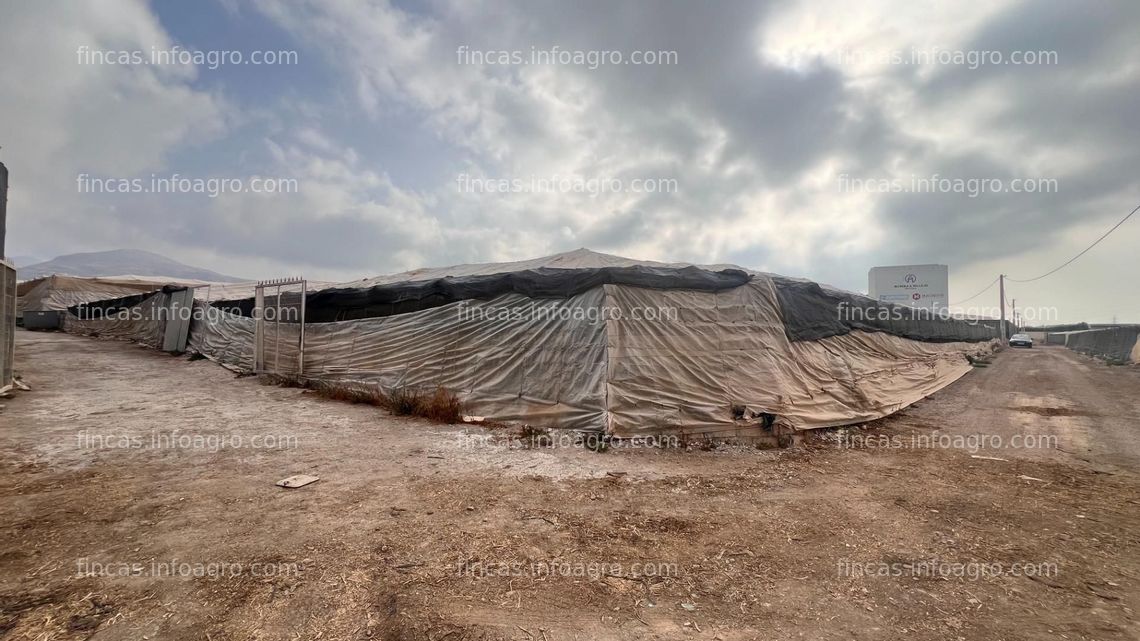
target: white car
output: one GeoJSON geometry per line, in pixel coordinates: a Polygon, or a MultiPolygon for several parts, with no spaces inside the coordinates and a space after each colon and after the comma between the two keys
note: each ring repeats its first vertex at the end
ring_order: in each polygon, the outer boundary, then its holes
{"type": "Polygon", "coordinates": [[[1010,347],[1022,347],[1033,348],[1033,340],[1028,334],[1020,333],[1019,334],[1015,334],[1010,337],[1008,343],[1010,347]]]}

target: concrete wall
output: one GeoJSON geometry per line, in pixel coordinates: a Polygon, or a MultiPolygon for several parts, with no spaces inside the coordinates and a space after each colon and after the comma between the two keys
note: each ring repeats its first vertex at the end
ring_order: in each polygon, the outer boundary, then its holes
{"type": "Polygon", "coordinates": [[[1082,353],[1110,361],[1135,363],[1140,362],[1140,350],[1138,350],[1137,340],[1140,335],[1140,326],[1133,325],[1099,329],[1092,329],[1085,331],[1067,333],[1066,344],[1069,348],[1082,353]]]}

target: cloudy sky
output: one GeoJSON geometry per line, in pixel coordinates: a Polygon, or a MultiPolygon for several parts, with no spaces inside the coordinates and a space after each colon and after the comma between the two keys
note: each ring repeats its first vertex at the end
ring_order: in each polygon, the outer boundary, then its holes
{"type": "MultiPolygon", "coordinates": [[[[422,266],[528,258],[582,247],[639,258],[743,265],[865,291],[871,266],[913,263],[950,264],[950,301],[966,299],[1003,272],[1021,280],[1038,276],[1086,247],[1140,202],[1140,2],[849,2],[845,0],[721,2],[373,2],[281,0],[176,2],[97,0],[89,2],[5,2],[0,23],[0,158],[11,170],[8,254],[43,257],[133,246],[241,277],[269,277],[301,272],[312,278],[343,280],[422,266]],[[215,195],[144,186],[171,177],[242,181],[243,191],[215,195]],[[224,52],[279,54],[286,64],[234,64],[234,54],[224,52]],[[253,192],[254,178],[278,179],[288,193],[253,192]],[[110,193],[104,182],[135,179],[142,193],[110,193]],[[149,62],[148,55],[194,51],[198,60],[149,62]],[[145,59],[109,64],[121,52],[137,52],[145,59]]],[[[1057,307],[1060,320],[1140,320],[1140,214],[1082,258],[1049,278],[1008,286],[1019,307],[1057,307]]],[[[996,287],[968,304],[996,305],[996,287]]]]}

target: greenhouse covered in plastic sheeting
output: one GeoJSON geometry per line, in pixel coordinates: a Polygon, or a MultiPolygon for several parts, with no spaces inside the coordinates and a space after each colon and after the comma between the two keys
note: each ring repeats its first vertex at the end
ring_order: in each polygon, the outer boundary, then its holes
{"type": "MultiPolygon", "coordinates": [[[[876,303],[865,296],[728,265],[702,266],[639,261],[580,250],[535,260],[420,270],[339,285],[307,294],[305,322],[259,320],[254,298],[195,303],[189,330],[189,348],[234,369],[253,370],[259,323],[263,323],[263,358],[299,378],[374,384],[383,390],[445,388],[457,394],[469,412],[497,421],[606,432],[620,436],[679,433],[730,436],[757,435],[777,425],[799,430],[858,423],[891,414],[953,382],[972,368],[968,358],[992,353],[1000,330],[996,323],[922,315],[914,310],[876,303]]],[[[152,344],[157,333],[144,313],[113,326],[116,337],[132,334],[152,344]]],[[[71,318],[70,332],[105,322],[71,318]]]]}

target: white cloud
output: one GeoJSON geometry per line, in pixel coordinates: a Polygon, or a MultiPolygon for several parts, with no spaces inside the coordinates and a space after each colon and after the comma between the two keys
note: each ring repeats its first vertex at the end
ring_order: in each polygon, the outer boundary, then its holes
{"type": "Polygon", "coordinates": [[[103,210],[91,208],[77,191],[76,178],[79,173],[120,177],[161,168],[170,152],[182,145],[208,140],[224,131],[227,106],[218,96],[192,88],[193,70],[145,66],[82,64],[81,46],[95,50],[142,51],[169,46],[172,42],[143,2],[104,0],[90,3],[37,2],[6,8],[0,26],[0,59],[7,61],[0,77],[0,118],[6,123],[1,157],[11,172],[9,215],[10,247],[42,254],[94,236],[113,242],[117,233],[123,245],[139,237],[103,210]]]}
{"type": "MultiPolygon", "coordinates": [[[[0,50],[47,46],[54,52],[0,80],[0,90],[19,90],[19,100],[0,108],[27,127],[5,142],[4,156],[14,173],[13,206],[47,208],[45,219],[71,222],[62,237],[176,245],[187,255],[206,257],[221,271],[269,276],[302,268],[312,277],[337,278],[451,262],[518,259],[584,245],[643,258],[744,264],[859,289],[868,266],[909,261],[951,263],[953,290],[965,294],[1003,270],[1020,274],[1044,271],[1095,229],[1105,229],[1138,194],[1127,169],[1138,160],[1129,114],[1139,101],[1140,67],[1127,9],[1100,9],[1080,23],[1049,3],[969,2],[937,7],[845,2],[737,3],[698,8],[679,4],[606,6],[436,2],[412,10],[382,3],[261,0],[253,7],[275,22],[331,72],[332,95],[300,86],[288,102],[234,106],[228,98],[198,88],[192,69],[80,68],[71,61],[76,40],[132,49],[170,41],[144,4],[124,3],[51,17],[40,7],[0,28],[0,50]],[[200,146],[200,157],[211,158],[210,139],[228,126],[260,131],[260,142],[240,151],[241,172],[297,177],[303,192],[290,196],[236,195],[198,203],[154,201],[159,211],[151,218],[123,202],[96,211],[73,196],[75,171],[127,174],[161,168],[171,154],[200,146]],[[856,178],[962,177],[1059,178],[1063,192],[1051,197],[960,198],[952,195],[844,193],[835,181],[842,172],[856,178]],[[680,191],[671,194],[459,193],[454,171],[491,179],[563,176],[676,179],[680,191]],[[556,45],[564,49],[674,49],[679,63],[669,67],[459,64],[457,48],[529,51],[556,45]],[[970,48],[1057,48],[1064,63],[1050,70],[883,64],[883,54],[970,48]],[[444,149],[411,188],[392,177],[409,173],[395,163],[419,149],[376,150],[339,128],[342,112],[365,116],[352,126],[363,133],[409,125],[444,149]],[[28,25],[55,21],[31,40],[28,25]]],[[[1073,264],[1072,277],[1095,283],[1098,269],[1135,272],[1134,233],[1122,227],[1123,240],[1097,247],[1097,258],[1073,264]]],[[[1053,287],[1078,310],[1099,305],[1110,296],[1108,286],[1076,287],[1059,278],[1053,287]]],[[[19,222],[13,239],[48,235],[19,222]]],[[[1110,295],[1140,297],[1140,286],[1124,283],[1110,295]]]]}

